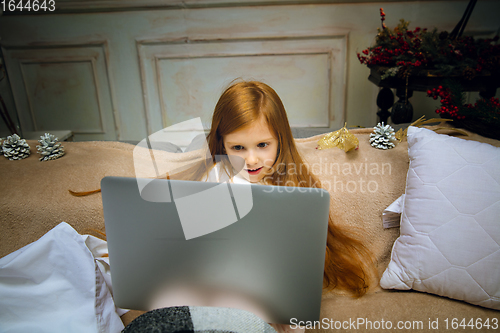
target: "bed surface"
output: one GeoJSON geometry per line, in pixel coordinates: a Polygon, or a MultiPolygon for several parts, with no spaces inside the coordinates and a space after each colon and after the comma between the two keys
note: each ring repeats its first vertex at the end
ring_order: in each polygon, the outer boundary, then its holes
{"type": "MultiPolygon", "coordinates": [[[[40,162],[36,153],[36,141],[28,141],[31,148],[31,157],[16,162],[0,157],[0,169],[2,173],[2,192],[0,202],[0,258],[38,239],[61,222],[66,222],[81,234],[94,233],[95,230],[104,232],[104,221],[100,194],[74,198],[67,190],[87,191],[99,188],[101,179],[106,176],[134,177],[133,144],[117,142],[62,142],[67,154],[57,160],[40,162]]],[[[377,260],[378,271],[381,276],[388,264],[393,243],[399,235],[399,228],[383,229],[382,224],[382,211],[404,193],[408,161],[407,144],[405,140],[391,150],[379,150],[370,146],[368,140],[372,129],[355,129],[350,131],[357,136],[360,142],[359,149],[348,153],[336,148],[321,150],[315,148],[321,135],[296,140],[299,151],[308,162],[312,171],[319,176],[331,196],[331,206],[336,222],[362,231],[367,245],[373,252],[377,260]]],[[[422,321],[428,329],[429,320],[459,317],[476,318],[499,317],[499,312],[442,297],[413,291],[388,291],[375,286],[363,298],[355,299],[338,292],[323,295],[321,314],[324,319],[336,321],[355,320],[361,318],[374,321],[389,320],[395,323],[399,321],[422,321]]],[[[161,152],[163,156],[175,165],[197,158],[197,150],[183,154],[161,152]]],[[[486,142],[498,147],[500,142],[471,133],[466,139],[486,142]]],[[[122,317],[126,323],[138,315],[134,311],[122,317]]],[[[145,154],[140,163],[147,163],[145,154]]],[[[316,329],[311,331],[321,332],[325,330],[316,329]]]]}

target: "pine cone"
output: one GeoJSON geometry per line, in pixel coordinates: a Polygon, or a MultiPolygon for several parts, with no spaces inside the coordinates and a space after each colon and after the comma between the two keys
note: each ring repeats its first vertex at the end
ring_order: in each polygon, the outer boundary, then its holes
{"type": "Polygon", "coordinates": [[[462,75],[468,80],[472,80],[476,75],[476,73],[475,69],[471,68],[472,67],[467,66],[463,71],[462,75]]]}
{"type": "Polygon", "coordinates": [[[25,158],[30,155],[30,148],[28,144],[25,139],[21,139],[17,134],[13,134],[12,136],[8,136],[6,140],[2,143],[2,151],[4,156],[10,160],[20,160],[25,158]]]}
{"type": "Polygon", "coordinates": [[[64,148],[58,140],[53,134],[45,133],[45,135],[40,137],[41,138],[37,141],[41,144],[37,146],[38,153],[42,155],[39,160],[41,161],[54,160],[64,155],[65,153],[64,148]]]}
{"type": "Polygon", "coordinates": [[[398,72],[397,71],[397,76],[400,78],[405,79],[411,75],[411,69],[406,66],[400,66],[398,72]]]}
{"type": "Polygon", "coordinates": [[[374,132],[370,136],[370,144],[374,147],[380,149],[390,149],[395,147],[394,143],[396,140],[394,130],[390,125],[386,125],[378,123],[378,125],[374,128],[374,132]]]}

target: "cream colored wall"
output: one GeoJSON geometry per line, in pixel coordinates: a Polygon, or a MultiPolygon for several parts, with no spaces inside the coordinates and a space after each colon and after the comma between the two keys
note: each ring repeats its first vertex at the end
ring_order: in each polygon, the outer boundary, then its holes
{"type": "MultiPolygon", "coordinates": [[[[75,51],[75,57],[82,55],[95,62],[95,76],[106,83],[101,89],[99,111],[104,122],[100,134],[83,134],[75,136],[77,140],[114,139],[139,141],[152,132],[151,124],[160,111],[148,115],[149,82],[154,82],[154,73],[149,76],[147,52],[140,48],[144,46],[169,45],[176,41],[183,41],[187,48],[199,41],[222,39],[226,42],[236,38],[239,42],[257,37],[261,46],[266,38],[295,41],[294,52],[300,48],[301,35],[308,40],[324,35],[331,39],[345,38],[344,48],[339,53],[342,58],[340,88],[320,98],[334,97],[333,105],[341,100],[340,109],[329,110],[332,129],[345,120],[351,126],[373,126],[377,122],[375,101],[379,89],[367,80],[370,71],[357,60],[356,54],[372,44],[380,23],[379,8],[383,7],[386,14],[386,24],[393,28],[401,18],[411,22],[410,28],[418,26],[451,31],[462,16],[468,1],[404,1],[388,2],[326,1],[322,3],[304,1],[297,4],[283,4],[279,1],[274,1],[275,5],[263,6],[241,6],[241,1],[233,1],[230,7],[220,6],[227,1],[220,1],[216,7],[211,7],[213,1],[184,1],[184,9],[176,5],[171,8],[163,6],[177,1],[156,1],[160,6],[154,9],[132,9],[124,11],[84,12],[78,12],[79,8],[68,6],[73,12],[45,15],[5,15],[0,18],[1,43],[9,72],[17,73],[20,59],[41,57],[40,52],[50,52],[55,49],[67,55],[68,48],[75,51]]],[[[479,0],[467,26],[467,31],[491,36],[500,28],[500,1],[479,0]]],[[[424,114],[431,118],[436,104],[421,93],[414,95],[415,119],[424,114]]],[[[214,104],[221,89],[222,83],[227,82],[232,73],[225,73],[223,79],[214,77],[209,104],[214,104]]],[[[95,1],[90,4],[112,7],[117,2],[95,1]]],[[[21,97],[16,97],[16,108],[28,108],[20,102],[21,97]]],[[[67,4],[82,4],[86,7],[85,1],[66,1],[67,4]]],[[[328,45],[330,55],[337,46],[333,43],[328,45]]],[[[26,115],[25,127],[33,126],[26,115]]],[[[307,77],[304,84],[311,84],[314,78],[307,77]]],[[[210,86],[210,80],[205,79],[204,86],[210,86]]],[[[138,0],[121,3],[132,3],[139,4],[138,0]]],[[[254,44],[244,44],[242,49],[254,44]]],[[[18,110],[21,114],[27,110],[18,110]]]]}

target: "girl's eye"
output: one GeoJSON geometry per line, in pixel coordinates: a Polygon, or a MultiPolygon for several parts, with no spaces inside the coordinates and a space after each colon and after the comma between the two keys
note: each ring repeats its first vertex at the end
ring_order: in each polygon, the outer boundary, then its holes
{"type": "Polygon", "coordinates": [[[235,145],[237,146],[233,146],[232,149],[238,151],[242,150],[243,148],[243,146],[239,145],[235,145]]]}
{"type": "Polygon", "coordinates": [[[259,148],[264,148],[268,146],[268,143],[264,142],[260,143],[257,145],[259,148]]]}

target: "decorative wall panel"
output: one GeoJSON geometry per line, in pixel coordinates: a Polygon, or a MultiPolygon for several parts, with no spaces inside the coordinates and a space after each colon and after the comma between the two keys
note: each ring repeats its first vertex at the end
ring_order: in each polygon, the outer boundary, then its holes
{"type": "Polygon", "coordinates": [[[46,45],[34,47],[4,47],[4,53],[11,78],[12,89],[22,128],[26,131],[40,131],[71,130],[75,134],[75,138],[88,140],[117,139],[114,110],[106,60],[106,43],[99,44],[62,46],[58,45],[46,45]]]}
{"type": "Polygon", "coordinates": [[[182,41],[137,41],[145,101],[145,109],[149,134],[192,118],[201,117],[205,128],[209,128],[211,115],[218,98],[226,86],[238,78],[260,80],[272,86],[283,100],[291,125],[295,127],[336,128],[344,122],[345,70],[346,36],[311,36],[296,38],[237,39],[182,41]]]}

